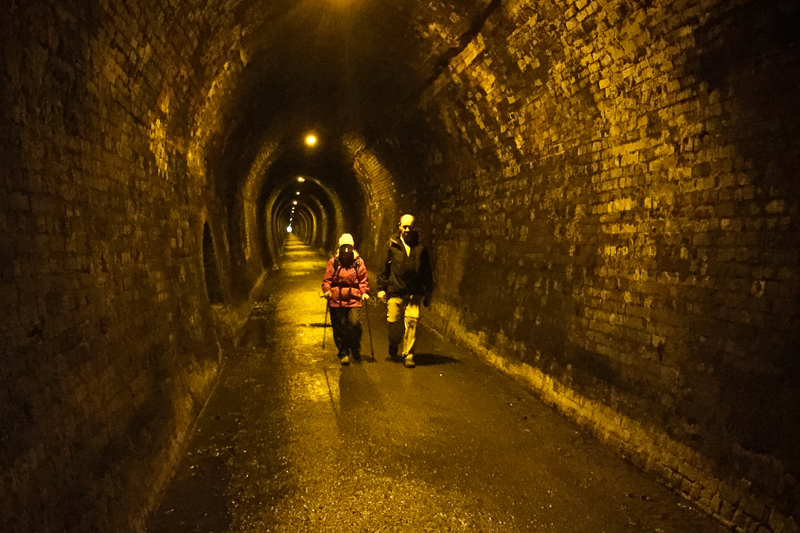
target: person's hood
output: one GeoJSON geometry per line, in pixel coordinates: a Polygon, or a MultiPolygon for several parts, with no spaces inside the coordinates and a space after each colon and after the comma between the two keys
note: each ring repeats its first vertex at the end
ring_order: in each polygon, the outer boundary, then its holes
{"type": "Polygon", "coordinates": [[[351,234],[347,233],[343,233],[339,239],[338,243],[338,247],[341,247],[343,245],[350,245],[354,247],[354,240],[351,234]]]}

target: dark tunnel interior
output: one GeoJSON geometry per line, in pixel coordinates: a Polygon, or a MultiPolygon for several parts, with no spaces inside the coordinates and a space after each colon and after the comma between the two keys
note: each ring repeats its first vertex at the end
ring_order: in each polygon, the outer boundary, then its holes
{"type": "Polygon", "coordinates": [[[187,440],[264,285],[281,273],[287,234],[327,257],[348,232],[374,275],[403,213],[415,214],[435,268],[435,291],[425,324],[524,385],[531,393],[734,531],[797,532],[800,512],[800,9],[792,0],[432,0],[208,0],[197,2],[6,0],[0,20],[0,202],[0,531],[141,531],[186,447],[187,440]]]}

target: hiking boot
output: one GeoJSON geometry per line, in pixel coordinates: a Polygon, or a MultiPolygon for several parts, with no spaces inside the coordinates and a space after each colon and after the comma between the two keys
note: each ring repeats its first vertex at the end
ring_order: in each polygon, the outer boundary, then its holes
{"type": "Polygon", "coordinates": [[[349,356],[345,355],[340,360],[341,365],[345,366],[350,364],[350,360],[349,356]]]}
{"type": "Polygon", "coordinates": [[[394,345],[390,344],[389,349],[388,355],[388,359],[394,361],[401,361],[402,357],[399,356],[399,349],[398,345],[394,345]]]}
{"type": "Polygon", "coordinates": [[[353,353],[352,355],[352,359],[356,362],[361,362],[361,354],[359,353],[353,353]]]}
{"type": "Polygon", "coordinates": [[[415,363],[413,359],[413,354],[409,354],[405,357],[404,362],[404,366],[407,368],[411,368],[415,367],[415,363]]]}

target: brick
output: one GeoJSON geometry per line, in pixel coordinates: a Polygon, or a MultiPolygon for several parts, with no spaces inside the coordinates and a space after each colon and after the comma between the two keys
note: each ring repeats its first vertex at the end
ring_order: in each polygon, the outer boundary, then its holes
{"type": "MultiPolygon", "coordinates": [[[[630,365],[630,375],[671,376],[672,366],[654,366],[654,337],[666,339],[661,356],[680,367],[680,379],[694,387],[711,382],[725,390],[751,376],[736,360],[775,365],[767,339],[793,339],[792,325],[775,317],[789,315],[797,295],[798,260],[784,251],[798,249],[796,197],[781,175],[796,151],[795,116],[769,101],[770,88],[781,81],[762,74],[797,61],[773,38],[779,7],[767,6],[760,13],[758,39],[747,42],[748,22],[736,18],[751,5],[733,6],[708,1],[668,3],[629,13],[625,20],[610,6],[582,0],[538,13],[534,26],[526,26],[519,3],[512,18],[499,9],[426,92],[419,107],[409,103],[423,128],[402,123],[409,109],[385,109],[399,120],[376,137],[341,141],[371,218],[360,221],[371,244],[363,252],[369,257],[395,226],[391,219],[401,208],[436,214],[425,226],[438,252],[447,238],[467,266],[507,278],[539,270],[545,285],[514,287],[515,306],[552,324],[571,324],[570,341],[617,363],[630,365]],[[732,320],[750,322],[750,348],[709,346],[716,339],[726,339],[732,320]],[[731,366],[711,377],[696,368],[719,355],[731,366]],[[697,63],[729,68],[715,83],[697,63]],[[738,39],[748,43],[746,57],[725,53],[738,39]],[[699,334],[710,336],[708,349],[692,345],[699,334]],[[644,279],[633,297],[629,282],[644,279]],[[751,283],[768,279],[763,291],[751,283]]],[[[66,289],[89,323],[113,309],[117,323],[136,323],[141,337],[114,326],[109,333],[130,365],[146,365],[140,353],[164,326],[196,331],[186,317],[168,316],[167,307],[194,305],[203,287],[198,268],[197,216],[201,209],[223,211],[234,226],[225,236],[242,257],[225,258],[238,265],[245,293],[260,269],[256,236],[257,198],[279,148],[257,146],[242,132],[242,168],[218,177],[203,167],[227,117],[235,115],[242,65],[234,58],[254,55],[248,35],[253,27],[223,2],[217,7],[220,18],[176,4],[164,12],[133,0],[122,11],[108,6],[110,23],[93,33],[29,17],[23,25],[12,12],[8,41],[26,43],[26,66],[8,65],[8,102],[22,102],[0,134],[4,165],[23,149],[25,177],[14,170],[3,177],[2,249],[15,249],[7,265],[0,263],[2,283],[19,283],[0,297],[31,324],[48,312],[42,278],[66,289]],[[59,57],[87,94],[74,95],[69,81],[51,71],[55,55],[81,49],[89,55],[59,57]],[[217,179],[247,206],[238,211],[217,197],[217,179]],[[78,117],[73,131],[63,132],[61,112],[78,117]],[[202,66],[190,62],[202,46],[202,66]],[[233,173],[246,172],[239,188],[233,173]],[[64,218],[67,207],[82,212],[64,218]]],[[[475,295],[445,276],[441,296],[488,328],[481,339],[494,338],[510,290],[494,280],[466,284],[475,295]]],[[[463,32],[476,7],[457,2],[443,13],[419,15],[420,39],[432,62],[463,32]]],[[[100,382],[82,385],[93,406],[64,418],[114,426],[103,399],[122,410],[136,400],[113,371],[100,382]]],[[[653,420],[685,417],[671,407],[620,397],[616,406],[622,410],[644,407],[653,420]]],[[[509,344],[542,351],[535,337],[504,331],[509,344]]],[[[720,498],[698,489],[698,480],[687,489],[724,515],[720,498]]],[[[709,448],[728,450],[734,437],[704,433],[709,448]]],[[[433,63],[414,63],[409,53],[409,70],[430,75],[433,63]]],[[[743,501],[739,509],[750,517],[768,512],[743,501]]],[[[602,398],[606,382],[579,392],[602,398]]],[[[776,482],[765,474],[754,486],[775,488],[776,482]]],[[[707,416],[723,420],[728,412],[720,405],[707,416]]],[[[742,469],[757,471],[756,459],[744,457],[742,469]]],[[[72,20],[69,5],[58,6],[60,18],[72,20]]],[[[148,473],[134,472],[145,486],[158,466],[148,473]]],[[[86,341],[100,347],[104,341],[96,332],[86,341]]],[[[737,515],[741,529],[755,527],[737,515]]],[[[121,515],[143,516],[129,508],[121,515]]],[[[96,504],[105,510],[110,496],[96,504]]]]}

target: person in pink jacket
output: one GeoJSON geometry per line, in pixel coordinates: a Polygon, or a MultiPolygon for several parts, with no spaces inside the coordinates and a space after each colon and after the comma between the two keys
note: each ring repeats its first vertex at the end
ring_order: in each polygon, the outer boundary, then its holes
{"type": "Polygon", "coordinates": [[[361,318],[362,301],[369,300],[369,287],[367,270],[363,260],[354,248],[354,240],[350,234],[345,233],[340,237],[337,255],[331,258],[328,262],[322,287],[323,296],[328,299],[334,340],[338,350],[338,355],[342,365],[349,365],[351,356],[356,361],[360,361],[360,351],[362,331],[361,318]]]}

